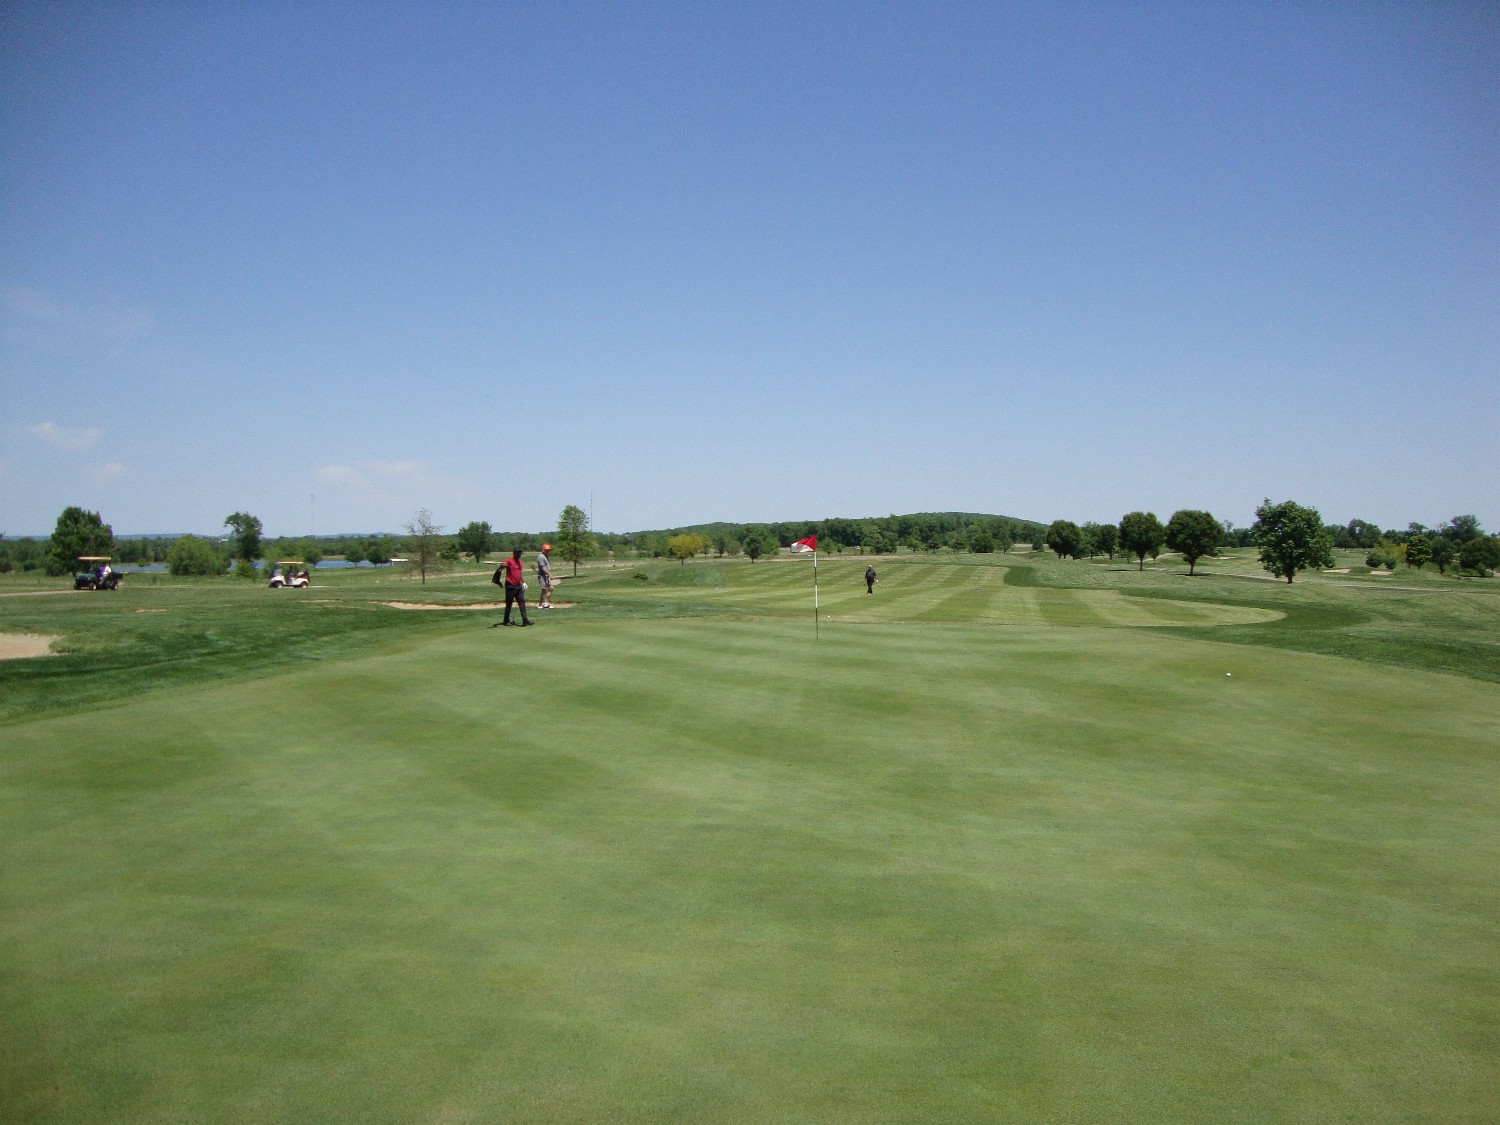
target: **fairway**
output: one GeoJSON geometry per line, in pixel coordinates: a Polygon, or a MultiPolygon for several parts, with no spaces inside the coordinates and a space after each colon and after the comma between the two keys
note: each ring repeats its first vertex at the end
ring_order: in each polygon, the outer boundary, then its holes
{"type": "MultiPolygon", "coordinates": [[[[1085,626],[1226,625],[1276,620],[1281,614],[1273,610],[1171,600],[1150,601],[1128,598],[1116,589],[1073,589],[1023,587],[1007,584],[1007,567],[969,564],[887,565],[873,595],[866,593],[863,576],[866,563],[861,561],[823,563],[819,569],[819,601],[826,620],[865,623],[883,622],[1085,626]]],[[[806,617],[812,609],[810,565],[780,562],[708,572],[722,582],[718,599],[724,604],[758,613],[806,617]]],[[[667,587],[681,597],[695,599],[701,595],[701,586],[667,587]]]]}
{"type": "Polygon", "coordinates": [[[819,568],[822,621],[815,641],[805,563],[648,564],[588,572],[565,590],[578,605],[527,630],[492,630],[493,612],[402,613],[381,600],[469,605],[486,597],[483,575],[393,590],[353,574],[305,602],[224,582],[121,590],[120,600],[20,598],[0,604],[0,626],[114,654],[142,629],[173,630],[193,664],[161,656],[165,687],[94,701],[12,670],[37,702],[0,729],[0,1119],[29,1121],[902,1122],[1484,1121],[1499,1116],[1500,693],[1488,678],[1427,670],[1494,630],[1496,597],[1460,587],[1450,621],[1420,597],[1310,583],[1293,588],[1029,561],[882,562],[875,596],[864,594],[862,559],[819,568]],[[1435,622],[1409,668],[1381,663],[1383,640],[1419,612],[1435,622]],[[219,670],[221,632],[231,612],[262,661],[233,679],[219,670]]]}

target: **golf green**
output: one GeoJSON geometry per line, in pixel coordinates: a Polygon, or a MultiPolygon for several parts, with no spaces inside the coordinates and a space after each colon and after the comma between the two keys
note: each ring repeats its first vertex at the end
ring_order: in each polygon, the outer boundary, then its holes
{"type": "MultiPolygon", "coordinates": [[[[1485,680],[1246,643],[1319,593],[1289,592],[1284,606],[1017,585],[998,567],[885,567],[875,597],[835,565],[814,641],[806,567],[744,564],[605,576],[532,630],[488,628],[492,615],[441,614],[304,666],[179,686],[0,726],[0,1119],[46,1122],[370,1121],[376,1122],[1489,1121],[1499,1116],[1500,694],[1485,680]]],[[[350,622],[399,611],[346,606],[350,622]]]]}

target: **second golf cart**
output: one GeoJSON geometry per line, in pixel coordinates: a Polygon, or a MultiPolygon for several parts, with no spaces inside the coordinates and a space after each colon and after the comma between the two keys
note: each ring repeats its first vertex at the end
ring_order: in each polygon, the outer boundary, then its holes
{"type": "Polygon", "coordinates": [[[303,564],[303,560],[280,560],[274,566],[269,583],[270,588],[276,589],[285,588],[305,589],[310,585],[309,575],[303,564]]]}
{"type": "Polygon", "coordinates": [[[79,566],[74,574],[74,590],[118,590],[120,575],[109,566],[111,556],[79,556],[79,566]]]}

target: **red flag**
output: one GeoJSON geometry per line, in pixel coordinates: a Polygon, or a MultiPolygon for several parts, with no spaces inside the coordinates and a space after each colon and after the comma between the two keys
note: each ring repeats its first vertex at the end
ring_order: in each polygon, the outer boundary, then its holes
{"type": "Polygon", "coordinates": [[[816,534],[800,540],[791,545],[790,549],[792,553],[812,553],[816,551],[816,534]]]}

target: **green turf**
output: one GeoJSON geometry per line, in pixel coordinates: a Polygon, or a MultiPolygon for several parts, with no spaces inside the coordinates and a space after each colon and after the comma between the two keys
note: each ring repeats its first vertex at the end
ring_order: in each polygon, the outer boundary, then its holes
{"type": "Polygon", "coordinates": [[[0,599],[0,629],[59,633],[85,657],[145,690],[98,695],[43,682],[0,732],[0,1121],[739,1121],[1491,1121],[1499,1115],[1500,709],[1484,638],[1496,619],[1487,586],[1352,590],[1331,577],[1292,585],[1000,557],[882,563],[877,596],[864,596],[861,559],[819,565],[824,619],[814,642],[807,565],[781,562],[628,566],[561,585],[559,599],[578,602],[527,631],[490,629],[493,613],[400,613],[382,600],[468,602],[494,596],[474,574],[420,586],[353,576],[303,599],[230,583],[140,585],[123,596],[0,599]],[[1423,639],[1423,614],[1443,643],[1474,650],[1462,675],[1382,659],[1373,637],[1423,639]],[[1343,633],[1349,653],[1302,651],[1343,633]]]}

